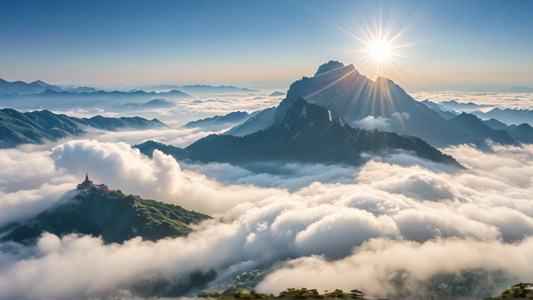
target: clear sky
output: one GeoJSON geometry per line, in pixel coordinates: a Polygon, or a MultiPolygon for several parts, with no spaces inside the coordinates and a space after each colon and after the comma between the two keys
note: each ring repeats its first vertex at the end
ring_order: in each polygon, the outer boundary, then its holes
{"type": "Polygon", "coordinates": [[[364,74],[374,79],[377,75],[389,77],[410,91],[427,90],[498,90],[516,85],[533,87],[533,1],[526,0],[478,1],[382,1],[246,0],[97,1],[85,0],[48,1],[2,0],[0,4],[0,79],[32,81],[39,79],[54,84],[113,85],[176,84],[229,84],[259,88],[287,88],[289,84],[303,76],[312,76],[319,65],[331,59],[353,64],[364,74]],[[393,45],[409,45],[392,51],[399,54],[391,64],[377,71],[371,63],[365,63],[365,44],[351,35],[364,38],[369,29],[376,32],[380,17],[382,26],[394,34],[402,33],[393,45]]]}

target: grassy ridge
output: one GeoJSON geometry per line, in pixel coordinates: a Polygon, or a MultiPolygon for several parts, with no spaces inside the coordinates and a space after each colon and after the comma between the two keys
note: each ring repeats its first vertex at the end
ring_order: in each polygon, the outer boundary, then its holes
{"type": "Polygon", "coordinates": [[[1,239],[21,242],[32,241],[39,237],[43,232],[49,232],[60,236],[72,233],[78,233],[96,236],[102,236],[105,243],[121,243],[132,238],[141,236],[144,240],[155,241],[162,238],[184,236],[191,232],[190,223],[197,223],[211,217],[196,212],[187,210],[179,206],[151,200],[146,200],[134,195],[125,195],[120,191],[108,192],[92,188],[82,191],[68,202],[40,214],[33,219],[23,224],[13,224],[0,231],[9,232],[1,239]]]}

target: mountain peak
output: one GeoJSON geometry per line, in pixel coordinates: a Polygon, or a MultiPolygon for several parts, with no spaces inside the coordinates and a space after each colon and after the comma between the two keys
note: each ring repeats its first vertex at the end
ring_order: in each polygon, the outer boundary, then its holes
{"type": "Polygon", "coordinates": [[[381,76],[380,76],[376,78],[375,82],[385,82],[389,81],[389,79],[385,77],[381,76]]]}
{"type": "Polygon", "coordinates": [[[32,84],[36,84],[40,86],[45,87],[50,86],[50,84],[48,84],[40,80],[38,80],[31,83],[32,84]]]}
{"type": "Polygon", "coordinates": [[[326,63],[321,65],[318,69],[314,76],[316,76],[318,75],[329,71],[335,69],[342,67],[344,67],[344,64],[338,61],[336,61],[330,60],[330,61],[326,63]]]}
{"type": "Polygon", "coordinates": [[[289,108],[285,116],[284,121],[285,124],[295,123],[302,122],[304,119],[306,123],[311,121],[317,124],[323,122],[327,123],[333,121],[331,111],[321,106],[309,103],[303,97],[299,96],[295,102],[289,108]]]}

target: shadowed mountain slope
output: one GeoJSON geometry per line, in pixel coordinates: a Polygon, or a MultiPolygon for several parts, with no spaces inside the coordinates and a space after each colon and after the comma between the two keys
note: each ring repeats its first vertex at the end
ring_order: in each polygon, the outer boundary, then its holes
{"type": "Polygon", "coordinates": [[[72,117],[62,114],[55,114],[47,110],[28,112],[23,113],[12,109],[0,109],[0,148],[11,148],[23,143],[38,144],[47,141],[52,141],[72,135],[76,136],[85,133],[85,129],[90,128],[105,130],[158,128],[167,127],[166,125],[157,119],[149,120],[139,117],[131,117],[109,118],[98,115],[91,118],[78,118],[72,117]]]}
{"type": "Polygon", "coordinates": [[[369,79],[357,71],[352,64],[345,67],[342,63],[332,61],[320,67],[316,74],[312,78],[305,77],[293,83],[290,87],[285,98],[276,109],[274,116],[266,115],[259,121],[259,114],[255,120],[250,119],[248,124],[244,123],[239,126],[239,131],[232,129],[227,133],[243,135],[257,131],[258,124],[278,124],[282,122],[289,107],[301,96],[309,102],[322,106],[335,113],[352,126],[369,116],[379,118],[388,124],[387,131],[416,136],[421,138],[436,146],[476,142],[478,138],[442,117],[436,112],[425,105],[415,100],[400,87],[390,80],[380,77],[375,81],[369,79]]]}
{"type": "MultiPolygon", "coordinates": [[[[241,165],[258,161],[293,162],[360,165],[366,161],[360,154],[370,153],[380,156],[385,156],[399,149],[428,160],[460,166],[452,157],[443,154],[438,150],[419,138],[374,130],[355,129],[347,125],[338,117],[334,117],[330,111],[320,106],[308,103],[303,98],[299,98],[287,111],[282,121],[273,125],[266,129],[241,137],[226,135],[212,135],[201,139],[184,149],[172,147],[170,152],[168,147],[159,149],[165,153],[170,154],[181,160],[186,159],[203,162],[224,162],[241,165]]],[[[153,149],[158,149],[158,145],[152,142],[148,142],[137,146],[144,153],[150,155],[153,149]]]]}

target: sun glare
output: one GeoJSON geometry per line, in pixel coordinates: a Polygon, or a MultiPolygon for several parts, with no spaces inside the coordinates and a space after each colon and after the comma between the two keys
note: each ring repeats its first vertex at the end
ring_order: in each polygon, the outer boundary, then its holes
{"type": "Polygon", "coordinates": [[[369,49],[370,54],[373,60],[377,62],[381,62],[386,61],[389,59],[390,53],[390,46],[388,42],[383,40],[376,40],[370,44],[369,49]]]}
{"type": "Polygon", "coordinates": [[[406,43],[403,40],[402,35],[410,29],[410,26],[397,27],[395,26],[393,17],[389,18],[385,23],[381,15],[371,25],[366,21],[364,17],[360,18],[353,31],[344,29],[340,27],[338,28],[359,41],[350,52],[359,53],[354,57],[360,71],[362,71],[370,78],[376,78],[380,76],[390,76],[402,68],[400,60],[406,57],[403,48],[416,44],[422,41],[406,43]],[[358,34],[353,34],[354,30],[358,34]]]}

